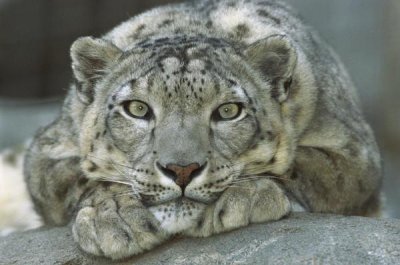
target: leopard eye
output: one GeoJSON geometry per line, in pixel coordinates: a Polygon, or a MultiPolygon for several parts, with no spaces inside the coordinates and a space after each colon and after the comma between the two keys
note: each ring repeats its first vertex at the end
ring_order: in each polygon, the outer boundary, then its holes
{"type": "Polygon", "coordinates": [[[150,119],[151,117],[151,112],[152,114],[150,107],[145,103],[141,101],[137,100],[132,100],[134,101],[128,101],[123,104],[124,109],[127,114],[135,118],[142,119],[150,119]]]}
{"type": "Polygon", "coordinates": [[[227,120],[232,120],[236,118],[241,114],[242,110],[242,105],[239,103],[227,103],[218,107],[216,111],[214,111],[213,116],[214,120],[220,121],[227,120]]]}

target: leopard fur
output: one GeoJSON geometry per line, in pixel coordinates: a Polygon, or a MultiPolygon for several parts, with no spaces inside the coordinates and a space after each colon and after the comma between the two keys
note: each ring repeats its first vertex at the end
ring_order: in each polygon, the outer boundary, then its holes
{"type": "Polygon", "coordinates": [[[71,48],[72,67],[74,78],[58,119],[39,131],[28,152],[25,163],[25,178],[37,210],[48,225],[62,225],[72,221],[74,238],[85,252],[117,259],[131,256],[153,248],[177,234],[192,236],[208,236],[254,223],[278,220],[289,214],[292,201],[298,202],[306,211],[352,215],[373,215],[379,212],[379,192],[381,184],[381,165],[379,152],[372,132],[362,115],[354,86],[337,56],[313,31],[300,20],[294,10],[282,2],[273,0],[203,0],[159,7],[129,19],[100,38],[84,37],[75,41],[71,48]],[[202,164],[202,170],[183,189],[164,168],[169,164],[188,165],[192,163],[202,164]],[[229,120],[214,120],[215,111],[225,103],[234,103],[241,111],[239,116],[229,120]],[[148,119],[133,117],[124,108],[134,100],[147,104],[153,116],[148,119]]]}

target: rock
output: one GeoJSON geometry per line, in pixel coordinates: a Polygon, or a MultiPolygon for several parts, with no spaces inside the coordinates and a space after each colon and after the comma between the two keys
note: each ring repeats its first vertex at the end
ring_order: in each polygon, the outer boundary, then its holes
{"type": "MultiPolygon", "coordinates": [[[[298,213],[278,222],[254,225],[231,232],[207,238],[190,238],[176,239],[168,242],[154,250],[130,259],[113,263],[114,264],[282,264],[400,264],[400,219],[376,219],[360,217],[349,217],[330,215],[298,213]]],[[[71,232],[69,227],[45,228],[10,235],[2,239],[0,243],[0,264],[58,264],[62,265],[83,264],[111,264],[110,260],[91,257],[81,252],[73,241],[71,232]]]]}

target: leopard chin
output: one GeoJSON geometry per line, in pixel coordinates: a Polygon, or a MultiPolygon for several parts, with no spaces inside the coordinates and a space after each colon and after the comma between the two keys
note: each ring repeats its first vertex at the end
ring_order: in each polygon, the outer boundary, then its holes
{"type": "Polygon", "coordinates": [[[207,205],[203,203],[194,201],[184,197],[158,205],[150,207],[149,208],[150,211],[160,223],[161,228],[169,233],[173,234],[177,234],[184,231],[189,229],[196,225],[200,217],[204,211],[207,205]]]}

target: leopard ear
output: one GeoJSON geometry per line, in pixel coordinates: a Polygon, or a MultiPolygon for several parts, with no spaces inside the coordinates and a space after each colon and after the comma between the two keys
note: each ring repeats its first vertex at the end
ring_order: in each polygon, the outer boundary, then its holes
{"type": "Polygon", "coordinates": [[[271,83],[272,89],[271,91],[272,97],[281,103],[287,99],[291,85],[293,73],[297,62],[297,53],[290,40],[284,35],[273,35],[255,42],[251,44],[245,49],[244,53],[251,65],[260,72],[265,79],[271,83]]]}
{"type": "Polygon", "coordinates": [[[121,50],[111,43],[101,39],[97,39],[90,37],[81,37],[74,42],[71,47],[70,52],[72,60],[72,67],[79,98],[86,103],[90,103],[93,99],[94,93],[94,87],[96,83],[104,74],[107,70],[108,66],[115,62],[122,53],[121,50]]]}

